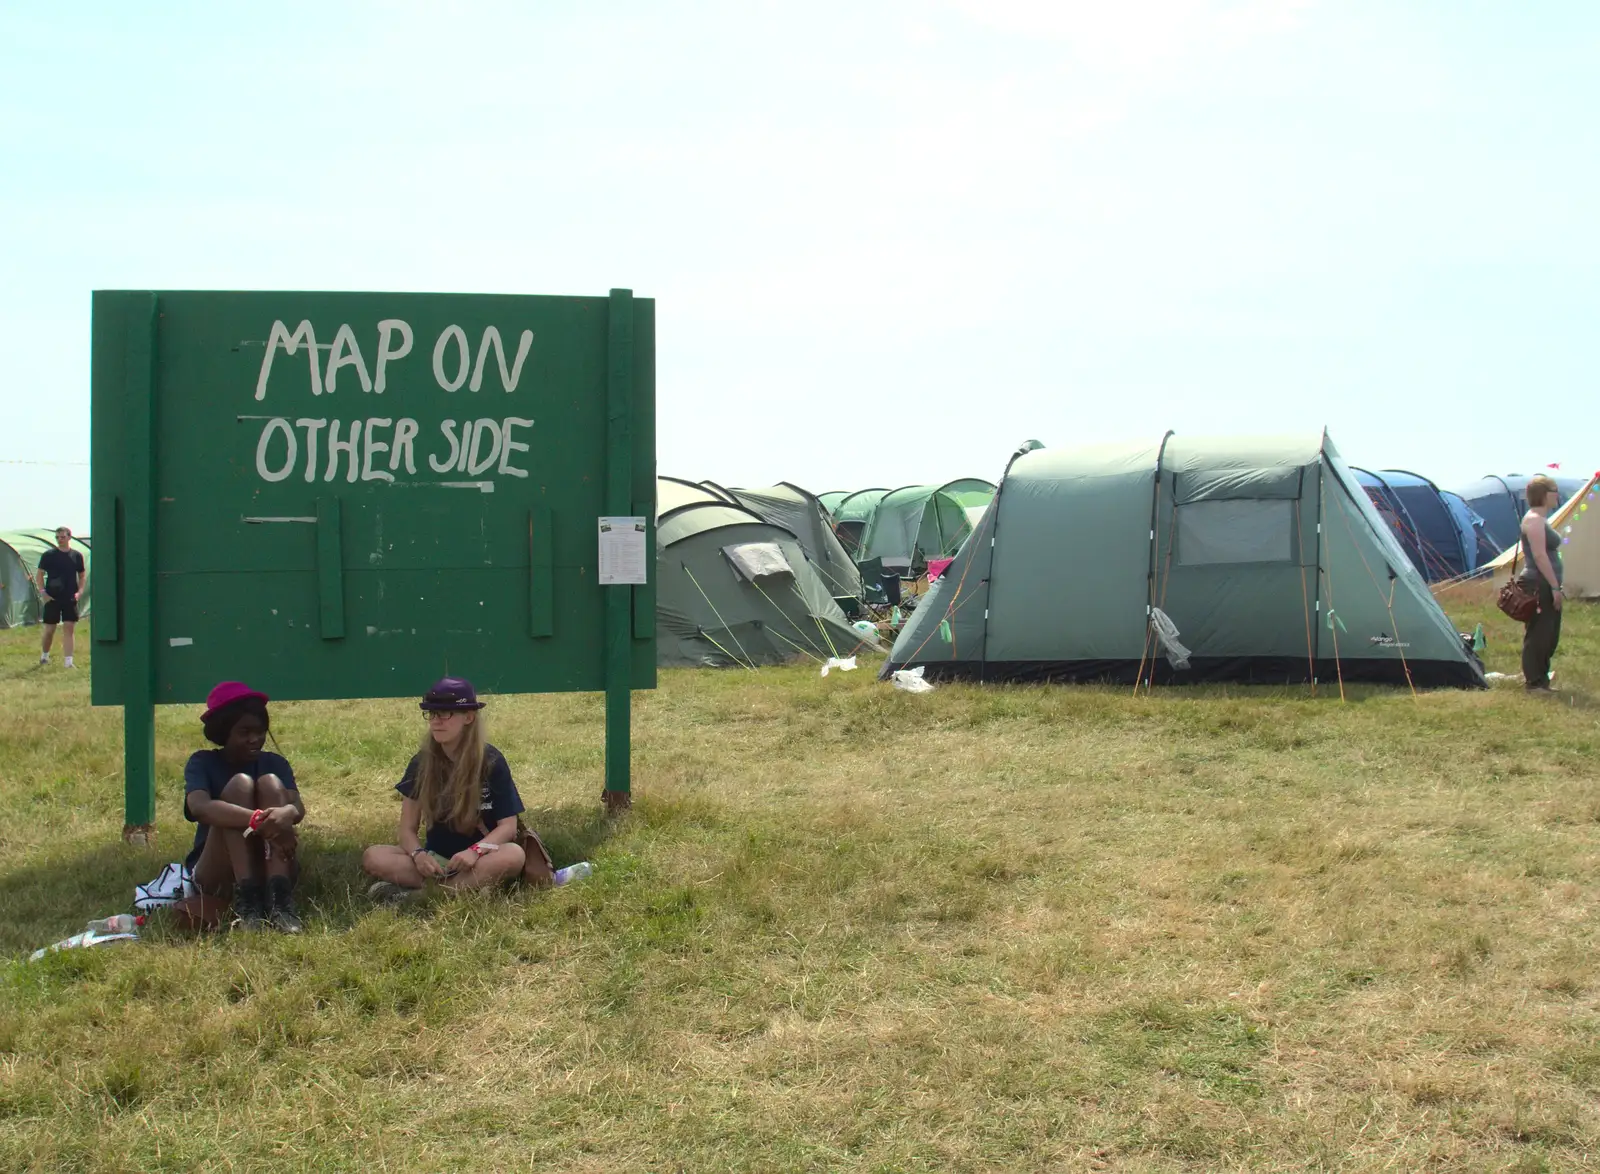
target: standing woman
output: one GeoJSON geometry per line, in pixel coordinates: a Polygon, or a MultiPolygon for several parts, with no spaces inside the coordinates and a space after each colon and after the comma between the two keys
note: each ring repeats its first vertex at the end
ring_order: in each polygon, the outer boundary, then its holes
{"type": "Polygon", "coordinates": [[[403,898],[433,880],[456,890],[481,888],[519,877],[525,861],[523,849],[514,842],[523,805],[503,754],[486,740],[480,702],[470,681],[447,677],[437,682],[419,704],[428,725],[422,743],[396,787],[402,797],[396,845],[373,845],[363,854],[363,869],[376,879],[368,894],[381,901],[403,898]],[[419,837],[423,820],[427,823],[426,841],[419,837]]]}
{"type": "Polygon", "coordinates": [[[1561,538],[1547,517],[1556,504],[1557,486],[1551,477],[1540,475],[1530,479],[1525,490],[1529,508],[1521,523],[1521,552],[1525,565],[1519,575],[1521,582],[1538,596],[1538,610],[1526,623],[1522,654],[1522,667],[1525,686],[1530,691],[1548,693],[1552,691],[1549,676],[1550,664],[1559,643],[1563,599],[1562,582],[1561,538]]]}
{"type": "Polygon", "coordinates": [[[265,922],[282,932],[299,933],[303,927],[292,898],[298,871],[296,826],[305,814],[291,765],[280,755],[263,749],[270,726],[266,695],[240,682],[221,682],[211,692],[201,720],[203,735],[219,749],[195,751],[185,766],[185,816],[199,826],[186,863],[200,892],[213,897],[232,897],[236,926],[257,929],[265,922]]]}

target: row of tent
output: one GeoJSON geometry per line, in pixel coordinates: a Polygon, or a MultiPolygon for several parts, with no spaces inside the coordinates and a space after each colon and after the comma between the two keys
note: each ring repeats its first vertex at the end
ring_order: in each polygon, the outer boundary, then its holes
{"type": "MultiPolygon", "coordinates": [[[[0,531],[0,629],[39,623],[41,607],[33,581],[39,558],[56,544],[54,528],[30,528],[12,531],[0,531]]],[[[91,576],[86,574],[83,593],[79,603],[80,618],[88,618],[91,601],[91,576]]],[[[83,555],[86,573],[90,570],[91,555],[88,538],[73,537],[71,545],[83,555]]]]}
{"type": "MultiPolygon", "coordinates": [[[[1014,455],[999,486],[979,480],[818,496],[790,483],[748,490],[663,476],[656,487],[658,659],[663,666],[759,666],[807,656],[819,661],[882,649],[873,626],[850,620],[864,593],[863,568],[916,575],[931,561],[953,559],[901,630],[882,672],[922,666],[929,676],[997,680],[1235,681],[1265,683],[1376,681],[1425,685],[1482,686],[1482,666],[1431,595],[1421,567],[1441,549],[1438,517],[1414,480],[1347,467],[1328,437],[1188,439],[1170,433],[1152,444],[1050,450],[1031,441],[1014,455]]],[[[1560,533],[1568,597],[1600,597],[1600,488],[1594,479],[1562,484],[1563,504],[1550,519],[1560,533]]],[[[38,621],[38,602],[29,581],[54,532],[43,529],[0,533],[0,628],[38,621]]],[[[1524,479],[1496,479],[1498,490],[1462,500],[1505,553],[1473,565],[1503,570],[1514,558],[1524,479]]],[[[89,541],[73,539],[89,567],[89,541]]]]}
{"type": "Polygon", "coordinates": [[[758,666],[808,656],[824,663],[865,650],[883,651],[874,626],[851,621],[862,600],[873,598],[880,575],[917,577],[931,561],[952,559],[980,521],[996,489],[993,483],[972,477],[934,484],[816,495],[788,481],[758,489],[732,488],[713,482],[660,476],[657,483],[656,528],[658,662],[664,666],[758,666]]]}
{"type": "MultiPolygon", "coordinates": [[[[1405,470],[1370,470],[1352,466],[1351,471],[1425,582],[1435,583],[1470,576],[1488,567],[1507,547],[1516,543],[1520,521],[1527,509],[1525,491],[1529,475],[1488,475],[1457,491],[1444,490],[1428,478],[1405,470]]],[[[914,577],[923,573],[929,561],[952,558],[995,494],[995,485],[980,478],[964,478],[938,485],[825,492],[816,497],[832,517],[841,546],[858,565],[881,563],[883,570],[914,577]]],[[[1583,489],[1584,480],[1557,476],[1557,506],[1562,505],[1583,489]]]]}
{"type": "MultiPolygon", "coordinates": [[[[943,485],[816,495],[790,483],[754,490],[669,478],[657,482],[658,649],[662,665],[759,665],[808,656],[820,661],[881,647],[870,625],[851,623],[866,569],[913,575],[935,560],[952,559],[898,634],[882,673],[920,667],[929,676],[997,680],[1212,681],[1482,687],[1482,663],[1436,602],[1423,569],[1441,548],[1440,518],[1462,520],[1475,538],[1510,515],[1513,546],[1525,479],[1495,479],[1504,503],[1489,502],[1487,519],[1458,495],[1458,508],[1422,478],[1350,468],[1325,434],[1290,438],[1162,438],[1147,444],[1048,450],[1031,441],[1014,455],[999,486],[972,478],[943,485]]],[[[1562,485],[1565,504],[1552,520],[1562,530],[1569,591],[1600,590],[1600,495],[1593,481],[1562,485]]],[[[1480,551],[1502,543],[1492,529],[1470,559],[1475,570],[1492,564],[1480,551]]]]}
{"type": "MultiPolygon", "coordinates": [[[[1402,470],[1371,471],[1353,467],[1357,479],[1419,572],[1430,584],[1462,578],[1486,569],[1504,550],[1517,543],[1521,518],[1527,511],[1525,491],[1530,476],[1517,474],[1486,476],[1456,491],[1442,490],[1428,478],[1402,470]]],[[[1555,477],[1558,507],[1572,499],[1586,485],[1582,479],[1555,477]]]]}

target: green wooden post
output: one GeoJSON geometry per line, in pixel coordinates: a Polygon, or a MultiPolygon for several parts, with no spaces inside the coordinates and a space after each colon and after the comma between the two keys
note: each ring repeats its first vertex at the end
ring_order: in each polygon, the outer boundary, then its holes
{"type": "MultiPolygon", "coordinates": [[[[632,586],[614,585],[603,588],[608,594],[606,610],[606,713],[604,805],[609,813],[631,808],[630,748],[631,742],[632,586]]],[[[606,511],[610,515],[627,515],[632,507],[632,422],[634,315],[631,289],[610,290],[607,391],[606,511]]]]}
{"type": "Polygon", "coordinates": [[[135,295],[124,300],[121,316],[125,331],[125,359],[123,373],[125,444],[122,556],[122,616],[125,765],[125,843],[142,844],[153,842],[155,815],[154,716],[155,694],[154,631],[155,589],[155,369],[158,323],[156,296],[135,295]]]}

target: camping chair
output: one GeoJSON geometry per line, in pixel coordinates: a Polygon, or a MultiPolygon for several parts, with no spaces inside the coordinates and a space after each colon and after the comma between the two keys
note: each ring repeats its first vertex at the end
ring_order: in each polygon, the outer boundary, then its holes
{"type": "Polygon", "coordinates": [[[860,608],[865,617],[879,624],[887,623],[898,600],[899,578],[894,573],[884,571],[882,558],[874,558],[858,564],[862,585],[860,608]]]}
{"type": "Polygon", "coordinates": [[[862,602],[869,606],[886,605],[889,601],[884,582],[884,572],[882,558],[874,558],[857,564],[862,584],[862,602]]]}

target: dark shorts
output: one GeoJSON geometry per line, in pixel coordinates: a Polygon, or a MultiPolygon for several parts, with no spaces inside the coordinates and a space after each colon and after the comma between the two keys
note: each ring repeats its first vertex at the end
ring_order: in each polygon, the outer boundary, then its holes
{"type": "Polygon", "coordinates": [[[42,611],[43,624],[54,625],[62,623],[77,623],[79,618],[78,602],[70,598],[62,602],[52,598],[44,603],[42,611]]]}

